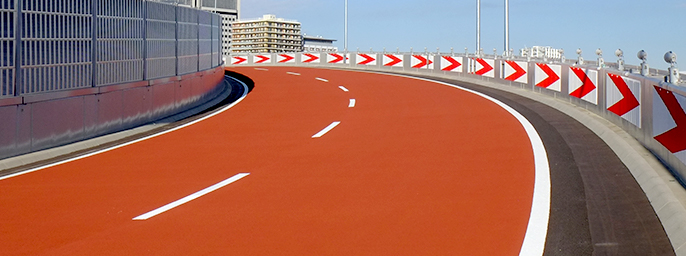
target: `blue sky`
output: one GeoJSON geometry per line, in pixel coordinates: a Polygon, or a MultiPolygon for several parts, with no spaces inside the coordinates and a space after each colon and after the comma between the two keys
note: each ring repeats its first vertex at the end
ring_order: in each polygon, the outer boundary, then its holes
{"type": "MultiPolygon", "coordinates": [[[[621,47],[629,64],[639,64],[636,54],[639,50],[647,50],[650,67],[666,69],[668,65],[662,58],[667,51],[673,51],[682,59],[686,60],[686,0],[654,0],[650,1],[622,0],[510,0],[510,47],[516,51],[525,46],[550,46],[564,49],[567,58],[576,58],[575,50],[582,47],[584,59],[596,59],[595,49],[602,48],[606,61],[616,61],[615,50],[621,47]]],[[[373,1],[349,0],[349,49],[359,48],[366,51],[372,48],[379,51],[385,47],[393,51],[399,47],[401,51],[408,51],[411,47],[422,52],[426,46],[432,52],[438,47],[447,52],[452,47],[458,52],[464,52],[465,46],[474,53],[476,42],[476,0],[424,0],[420,1],[398,0],[377,0],[373,1]]],[[[344,35],[344,0],[242,0],[241,18],[256,18],[266,14],[274,14],[282,18],[301,21],[304,34],[318,35],[339,40],[336,44],[342,51],[344,35]]],[[[482,0],[482,46],[485,52],[490,53],[496,48],[500,55],[504,48],[504,0],[482,0]]]]}

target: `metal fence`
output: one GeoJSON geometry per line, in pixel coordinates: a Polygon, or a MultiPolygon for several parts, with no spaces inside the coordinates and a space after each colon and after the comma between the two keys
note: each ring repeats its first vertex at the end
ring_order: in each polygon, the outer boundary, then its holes
{"type": "Polygon", "coordinates": [[[166,3],[139,0],[0,0],[0,98],[9,98],[25,95],[141,81],[193,73],[221,65],[220,46],[220,17],[216,14],[166,3]]]}

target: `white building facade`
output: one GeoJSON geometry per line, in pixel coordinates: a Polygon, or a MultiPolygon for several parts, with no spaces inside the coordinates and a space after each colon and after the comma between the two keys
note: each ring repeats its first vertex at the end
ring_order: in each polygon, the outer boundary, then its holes
{"type": "Polygon", "coordinates": [[[303,49],[303,41],[300,22],[278,18],[274,15],[264,15],[262,18],[249,20],[241,20],[233,23],[232,28],[232,34],[231,53],[260,53],[283,52],[301,52],[303,49]]]}

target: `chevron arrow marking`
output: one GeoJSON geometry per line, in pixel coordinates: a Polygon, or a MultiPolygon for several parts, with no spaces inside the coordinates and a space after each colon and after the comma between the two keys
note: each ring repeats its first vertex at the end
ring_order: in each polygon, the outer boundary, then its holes
{"type": "Polygon", "coordinates": [[[283,57],[284,59],[278,62],[281,63],[285,63],[295,59],[291,56],[286,54],[280,54],[279,56],[283,57]]]}
{"type": "Polygon", "coordinates": [[[658,94],[665,104],[676,125],[676,127],[662,134],[655,137],[655,139],[663,145],[672,153],[680,152],[686,150],[686,114],[673,92],[656,86],[654,86],[658,94]]]}
{"type": "Polygon", "coordinates": [[[515,62],[513,61],[504,61],[513,68],[515,69],[515,72],[509,76],[504,79],[511,81],[514,81],[526,74],[526,71],[515,62]]]}
{"type": "Polygon", "coordinates": [[[233,64],[235,65],[238,65],[247,61],[247,58],[235,56],[234,57],[233,56],[234,60],[233,64]]]}
{"type": "Polygon", "coordinates": [[[367,54],[358,54],[358,56],[365,58],[365,60],[361,62],[358,63],[358,65],[366,65],[376,60],[376,59],[372,57],[367,54]]]}
{"type": "Polygon", "coordinates": [[[537,63],[535,64],[544,71],[544,73],[549,77],[537,84],[535,85],[539,87],[547,88],[551,85],[559,80],[560,78],[547,64],[537,63]]]}
{"type": "Polygon", "coordinates": [[[343,61],[344,60],[344,56],[343,56],[339,54],[328,54],[336,59],[329,61],[329,63],[339,63],[343,61]]]}
{"type": "Polygon", "coordinates": [[[591,80],[585,72],[580,68],[572,67],[572,70],[578,78],[582,81],[582,85],[577,89],[571,93],[570,94],[570,95],[580,99],[584,97],[595,90],[597,88],[596,86],[591,80]]]}
{"type": "Polygon", "coordinates": [[[426,66],[430,65],[434,62],[423,56],[419,55],[414,55],[412,56],[421,62],[411,68],[422,68],[426,66]]]}
{"type": "Polygon", "coordinates": [[[384,55],[392,60],[392,61],[386,64],[383,65],[385,66],[394,66],[402,62],[402,59],[399,58],[394,55],[390,54],[388,54],[384,55]]]}
{"type": "Polygon", "coordinates": [[[493,67],[487,63],[484,59],[480,58],[477,58],[476,61],[481,64],[482,68],[474,73],[477,75],[478,75],[482,76],[487,73],[494,69],[493,68],[493,67]]]}
{"type": "Polygon", "coordinates": [[[254,63],[259,64],[260,64],[265,62],[271,59],[270,58],[270,57],[262,55],[258,55],[254,56],[261,59],[260,60],[254,63]]]}
{"type": "Polygon", "coordinates": [[[452,71],[456,69],[461,66],[462,66],[462,64],[450,56],[442,56],[443,59],[451,63],[452,64],[442,69],[442,71],[452,71]]]}
{"type": "Polygon", "coordinates": [[[308,57],[308,59],[302,62],[305,63],[310,63],[319,59],[319,57],[315,55],[307,53],[303,54],[308,57]]]}
{"type": "Polygon", "coordinates": [[[628,86],[625,80],[620,76],[613,74],[608,74],[610,78],[617,87],[624,98],[622,99],[609,108],[608,109],[609,111],[618,115],[622,116],[636,108],[641,104],[639,102],[636,98],[633,93],[628,86]]]}

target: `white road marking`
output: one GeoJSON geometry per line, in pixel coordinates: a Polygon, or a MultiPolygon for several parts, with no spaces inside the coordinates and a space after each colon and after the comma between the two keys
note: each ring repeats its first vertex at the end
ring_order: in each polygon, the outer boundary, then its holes
{"type": "Polygon", "coordinates": [[[290,72],[286,72],[286,73],[291,75],[300,76],[301,74],[300,73],[290,72]]]}
{"type": "Polygon", "coordinates": [[[356,103],[356,100],[354,99],[350,99],[350,102],[348,107],[351,108],[355,107],[356,103]]]}
{"type": "Polygon", "coordinates": [[[264,71],[269,71],[269,69],[261,68],[254,68],[255,70],[264,71]]]}
{"type": "Polygon", "coordinates": [[[212,186],[202,190],[159,208],[147,213],[134,218],[132,220],[147,220],[155,216],[160,214],[193,200],[212,192],[230,184],[239,180],[249,175],[249,173],[240,173],[230,178],[212,186]]]}
{"type": "Polygon", "coordinates": [[[520,256],[543,255],[548,229],[550,209],[551,192],[550,169],[547,156],[547,152],[540,136],[533,125],[521,114],[511,107],[496,99],[482,93],[455,85],[434,80],[426,79],[403,75],[385,74],[392,76],[403,77],[436,83],[448,86],[472,93],[482,97],[498,105],[507,111],[518,120],[525,130],[530,140],[533,150],[535,165],[535,176],[534,189],[531,212],[523,244],[519,254],[520,256]]]}
{"type": "Polygon", "coordinates": [[[339,86],[340,89],[345,92],[349,92],[349,91],[346,87],[342,86],[339,86]]]}
{"type": "Polygon", "coordinates": [[[324,82],[329,82],[329,80],[317,77],[317,78],[314,79],[324,82]]]}
{"type": "Polygon", "coordinates": [[[133,144],[156,137],[190,126],[215,116],[233,107],[245,99],[249,91],[247,85],[234,78],[230,78],[236,81],[241,83],[244,87],[244,92],[242,96],[237,100],[233,103],[223,108],[218,111],[206,116],[180,126],[155,134],[132,141],[122,144],[107,148],[91,153],[79,156],[65,160],[43,166],[31,169],[6,176],[0,177],[0,180],[8,179],[14,177],[37,171],[56,166],[78,160],[103,153],[110,151],[133,144]]]}
{"type": "Polygon", "coordinates": [[[337,121],[332,123],[331,124],[316,134],[311,137],[313,138],[319,138],[321,137],[330,131],[341,123],[342,122],[337,121]]]}

